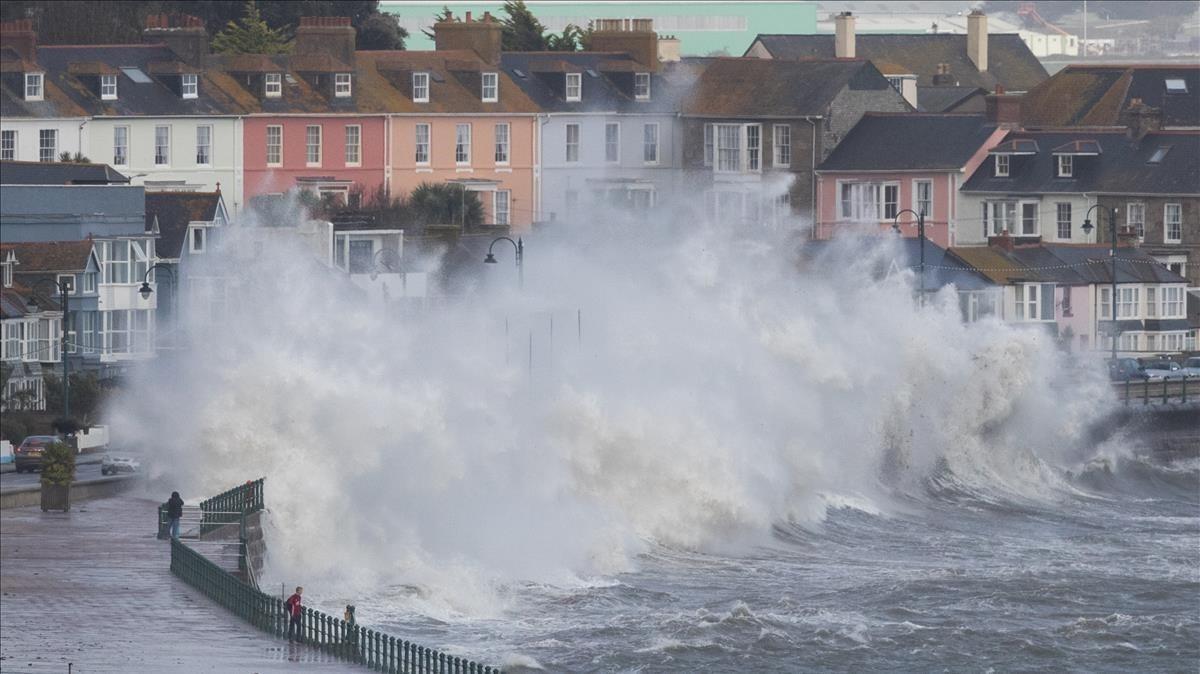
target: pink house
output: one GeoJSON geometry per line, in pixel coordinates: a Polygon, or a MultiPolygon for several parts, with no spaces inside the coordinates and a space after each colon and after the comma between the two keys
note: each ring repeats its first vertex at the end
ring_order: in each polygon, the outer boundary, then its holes
{"type": "Polygon", "coordinates": [[[917,212],[925,215],[925,236],[942,247],[955,246],[955,233],[959,219],[978,218],[978,214],[961,214],[958,209],[958,189],[986,157],[988,150],[1002,140],[1008,131],[979,114],[915,113],[866,113],[817,170],[817,221],[814,225],[814,238],[829,239],[841,228],[866,225],[886,229],[898,223],[902,236],[917,237],[917,212]]]}
{"type": "Polygon", "coordinates": [[[287,192],[293,189],[309,189],[321,195],[332,194],[351,206],[362,195],[369,195],[385,183],[386,118],[382,116],[293,116],[255,115],[245,119],[243,128],[244,188],[247,197],[287,192]]]}

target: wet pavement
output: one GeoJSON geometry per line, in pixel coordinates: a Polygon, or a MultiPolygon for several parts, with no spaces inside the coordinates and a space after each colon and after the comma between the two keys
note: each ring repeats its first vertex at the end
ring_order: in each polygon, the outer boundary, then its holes
{"type": "Polygon", "coordinates": [[[131,495],[75,503],[69,513],[43,513],[36,507],[0,510],[0,670],[7,672],[68,672],[86,674],[93,672],[351,672],[364,670],[331,660],[328,656],[259,632],[172,575],[169,570],[169,546],[153,536],[157,502],[131,495]]]}

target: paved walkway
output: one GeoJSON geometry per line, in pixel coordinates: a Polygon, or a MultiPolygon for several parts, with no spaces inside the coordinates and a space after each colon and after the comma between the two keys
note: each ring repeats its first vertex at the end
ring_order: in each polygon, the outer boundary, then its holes
{"type": "Polygon", "coordinates": [[[0,510],[0,671],[66,673],[71,662],[73,674],[100,672],[283,672],[291,671],[356,672],[365,670],[335,662],[323,655],[254,630],[169,573],[169,546],[154,537],[155,501],[125,495],[74,504],[70,513],[43,513],[36,507],[0,510]]]}

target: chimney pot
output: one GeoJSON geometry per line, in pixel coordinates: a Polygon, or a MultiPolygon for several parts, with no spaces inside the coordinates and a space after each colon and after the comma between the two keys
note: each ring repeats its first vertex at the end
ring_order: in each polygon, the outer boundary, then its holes
{"type": "Polygon", "coordinates": [[[471,21],[469,17],[465,22],[455,21],[452,17],[434,24],[435,49],[439,51],[460,50],[472,50],[485,62],[494,66],[499,64],[502,51],[502,37],[503,29],[500,23],[492,20],[485,13],[485,20],[471,21]]]}
{"type": "Polygon", "coordinates": [[[465,22],[470,23],[472,20],[472,12],[470,11],[466,11],[465,14],[465,22]]]}
{"type": "Polygon", "coordinates": [[[208,35],[204,27],[204,22],[197,17],[189,15],[160,13],[147,16],[143,36],[143,43],[163,43],[182,61],[196,67],[202,67],[208,52],[208,35]]]}

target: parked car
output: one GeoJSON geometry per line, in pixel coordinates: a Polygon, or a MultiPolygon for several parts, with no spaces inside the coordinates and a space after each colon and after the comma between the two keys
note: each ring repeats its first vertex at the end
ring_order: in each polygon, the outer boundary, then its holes
{"type": "Polygon", "coordinates": [[[101,473],[106,476],[121,473],[135,473],[140,471],[140,463],[136,460],[132,458],[114,456],[106,454],[102,459],[101,468],[101,473]]]}
{"type": "Polygon", "coordinates": [[[1184,361],[1183,368],[1183,372],[1189,379],[1196,378],[1200,378],[1200,357],[1190,357],[1184,361]]]}
{"type": "Polygon", "coordinates": [[[14,451],[15,470],[19,473],[40,468],[42,464],[42,454],[48,446],[59,441],[58,437],[50,435],[27,436],[14,451]]]}
{"type": "Polygon", "coordinates": [[[1148,379],[1148,375],[1135,358],[1118,358],[1109,360],[1108,364],[1110,380],[1115,381],[1124,381],[1128,380],[1139,381],[1144,381],[1148,379]]]}
{"type": "Polygon", "coordinates": [[[1145,362],[1142,367],[1148,376],[1149,380],[1156,381],[1182,379],[1184,375],[1183,369],[1177,362],[1167,359],[1153,359],[1145,362]]]}

